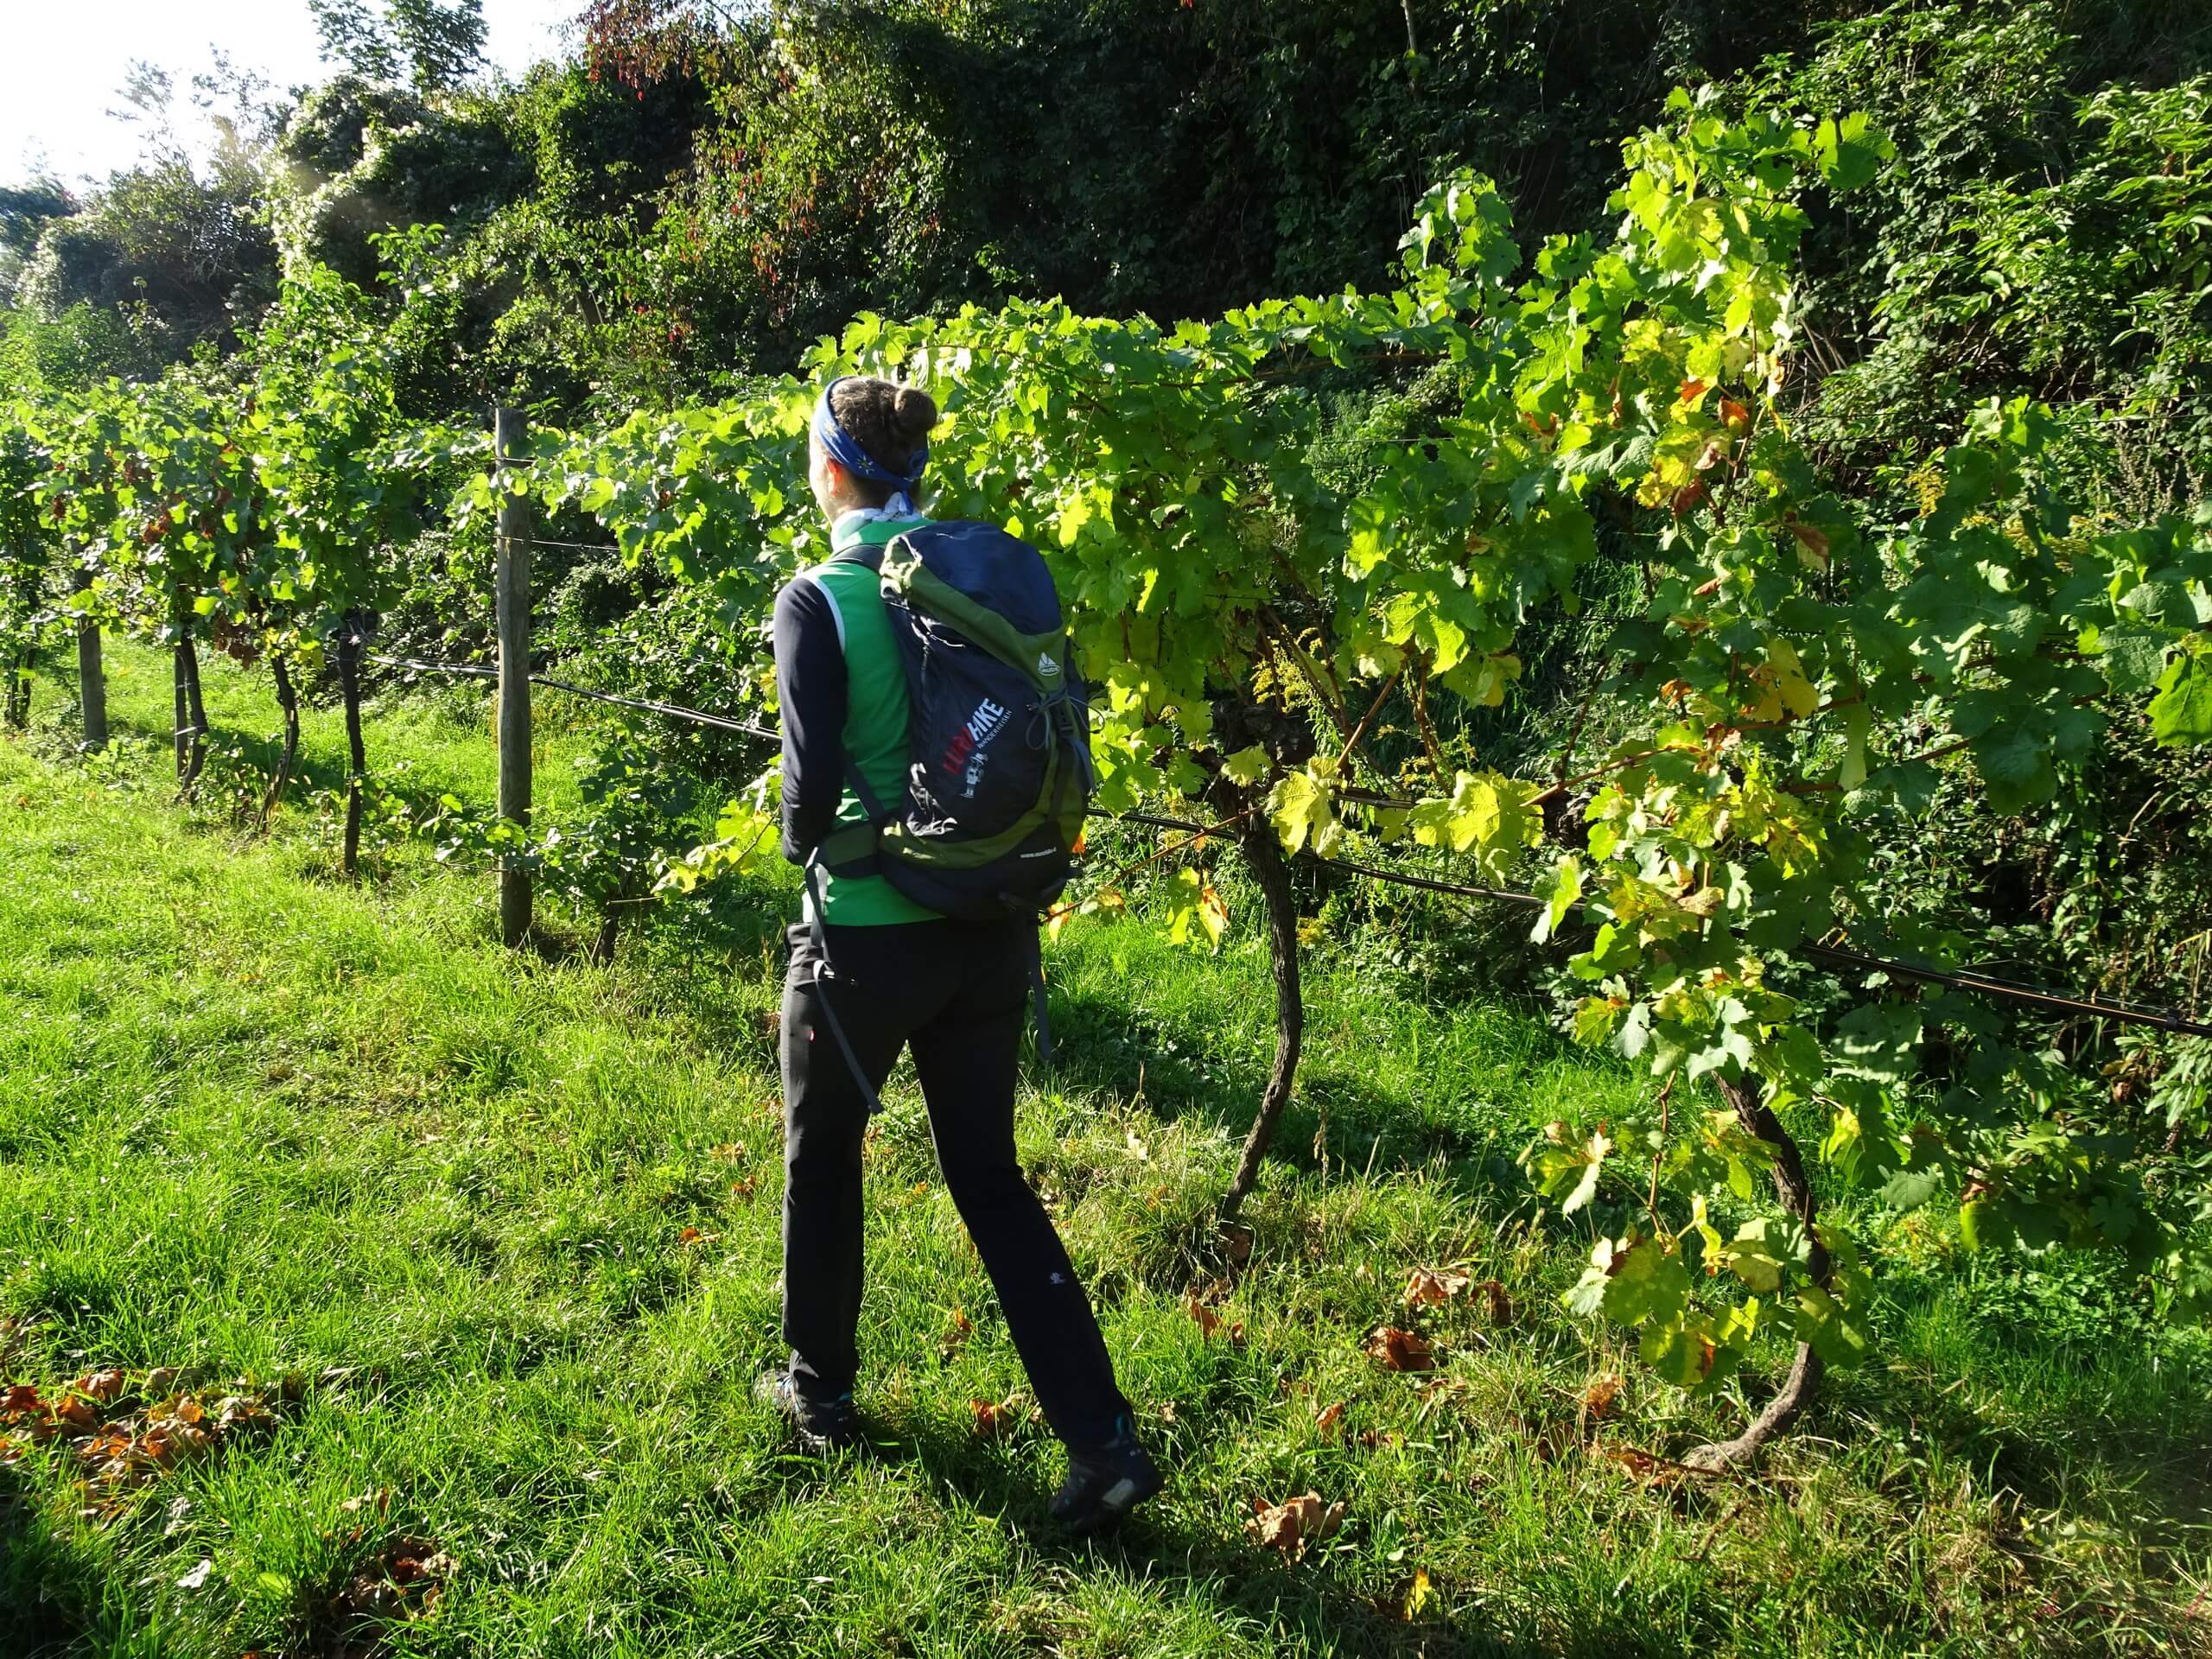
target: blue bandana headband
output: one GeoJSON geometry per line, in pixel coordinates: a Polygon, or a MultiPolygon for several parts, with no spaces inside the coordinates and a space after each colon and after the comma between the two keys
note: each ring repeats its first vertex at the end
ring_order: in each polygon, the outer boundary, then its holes
{"type": "Polygon", "coordinates": [[[835,378],[823,389],[815,410],[811,429],[828,456],[848,472],[858,477],[892,486],[902,494],[913,489],[919,482],[930,453],[926,438],[908,461],[908,469],[904,474],[889,470],[840,425],[831,406],[831,397],[837,386],[851,376],[835,378]]]}

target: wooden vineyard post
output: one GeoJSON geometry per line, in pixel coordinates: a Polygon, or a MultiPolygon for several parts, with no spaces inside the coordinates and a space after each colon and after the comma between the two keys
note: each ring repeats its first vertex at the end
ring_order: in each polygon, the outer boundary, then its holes
{"type": "MultiPolygon", "coordinates": [[[[104,750],[109,741],[105,678],[100,626],[96,618],[88,613],[80,617],[77,625],[77,651],[84,749],[88,753],[104,750]]],[[[91,572],[79,570],[76,589],[83,594],[91,588],[91,572]]]]}
{"type": "MultiPolygon", "coordinates": [[[[498,652],[498,808],[502,819],[526,828],[530,818],[531,794],[531,722],[530,680],[530,556],[526,505],[505,488],[505,470],[519,459],[527,427],[521,411],[499,407],[494,410],[495,474],[502,485],[498,524],[495,601],[498,652]]],[[[511,948],[520,944],[531,928],[532,899],[529,873],[515,852],[503,858],[499,876],[499,903],[503,939],[511,948]]]]}
{"type": "Polygon", "coordinates": [[[349,611],[340,619],[337,660],[348,747],[348,774],[342,861],[343,873],[351,879],[358,874],[365,765],[365,744],[360,715],[360,659],[365,620],[359,613],[349,611]]]}

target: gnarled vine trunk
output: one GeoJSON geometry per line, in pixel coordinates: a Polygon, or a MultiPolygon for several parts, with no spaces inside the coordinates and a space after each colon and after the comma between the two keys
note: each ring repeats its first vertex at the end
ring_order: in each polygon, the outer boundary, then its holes
{"type": "Polygon", "coordinates": [[[358,619],[349,613],[341,625],[339,639],[338,666],[348,746],[349,763],[342,868],[347,876],[358,874],[365,756],[360,713],[359,666],[361,639],[358,619]]]}
{"type": "Polygon", "coordinates": [[[196,643],[188,632],[180,643],[178,649],[185,693],[185,709],[190,730],[181,788],[188,791],[196,783],[205,766],[208,726],[202,693],[196,643]]]}
{"type": "Polygon", "coordinates": [[[207,725],[200,688],[196,645],[190,626],[190,613],[180,591],[175,607],[176,639],[172,650],[173,677],[174,748],[180,796],[190,791],[205,764],[207,725]]]}
{"type": "Polygon", "coordinates": [[[1301,1048],[1304,1020],[1296,912],[1288,869],[1273,826],[1263,811],[1255,811],[1240,831],[1240,841],[1249,866],[1263,896],[1276,997],[1276,1045],[1273,1065],[1257,1115],[1244,1143],[1239,1166],[1220,1207],[1224,1221],[1233,1220],[1255,1184],[1262,1160],[1291,1092],[1301,1048]]]}
{"type": "MultiPolygon", "coordinates": [[[[1818,1288],[1828,1290],[1832,1279],[1832,1260],[1814,1230],[1817,1207],[1800,1148],[1766,1102],[1758,1077],[1747,1074],[1741,1081],[1719,1080],[1718,1089],[1745,1130],[1776,1149],[1771,1173],[1778,1201],[1805,1228],[1809,1243],[1807,1275],[1818,1288]]],[[[1800,1343],[1783,1387],[1738,1436],[1695,1447],[1683,1459],[1694,1469],[1720,1470],[1749,1462],[1771,1439],[1786,1431],[1817,1397],[1826,1364],[1809,1344],[1800,1343]]]]}
{"type": "Polygon", "coordinates": [[[286,791],[296,764],[300,738],[298,697],[283,654],[272,651],[270,660],[276,697],[284,718],[283,734],[278,761],[260,809],[258,828],[265,830],[272,813],[286,791]]]}
{"type": "Polygon", "coordinates": [[[31,675],[33,665],[33,652],[26,645],[10,666],[5,700],[4,718],[7,728],[18,733],[27,730],[31,704],[31,675]]]}
{"type": "MultiPolygon", "coordinates": [[[[80,709],[85,753],[92,753],[105,748],[109,740],[102,642],[99,623],[88,615],[81,617],[77,626],[77,648],[80,709]]],[[[79,570],[75,585],[79,594],[89,590],[92,582],[90,571],[79,570]]]]}

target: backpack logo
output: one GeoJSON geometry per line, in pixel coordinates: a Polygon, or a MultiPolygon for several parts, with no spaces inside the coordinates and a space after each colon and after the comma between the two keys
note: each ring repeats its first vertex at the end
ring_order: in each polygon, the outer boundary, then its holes
{"type": "Polygon", "coordinates": [[[1039,675],[1046,678],[1058,678],[1060,673],[1060,666],[1049,652],[1040,652],[1037,664],[1039,675]]]}
{"type": "Polygon", "coordinates": [[[944,772],[962,777],[964,794],[972,798],[979,784],[984,764],[983,749],[1002,728],[1009,717],[1007,709],[988,698],[982,700],[949,745],[939,763],[944,772]]]}

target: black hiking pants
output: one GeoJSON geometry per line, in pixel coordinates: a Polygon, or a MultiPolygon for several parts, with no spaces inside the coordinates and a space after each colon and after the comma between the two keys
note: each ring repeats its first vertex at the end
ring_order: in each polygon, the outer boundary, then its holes
{"type": "Polygon", "coordinates": [[[858,1371],[856,1333],[863,1280],[862,1147],[868,1107],[822,1011],[826,994],[872,1085],[880,1090],[903,1046],[910,1044],[944,1183],[991,1278],[1042,1413],[1062,1440],[1084,1450],[1104,1444],[1126,1408],[1092,1310],[1052,1222],[1015,1160],[1014,1109],[1018,1052],[1030,982],[1033,925],[944,920],[825,929],[835,979],[819,978],[820,953],[809,928],[793,927],[780,1031],[785,1127],[784,1332],[798,1388],[825,1400],[852,1389],[858,1371]]]}

